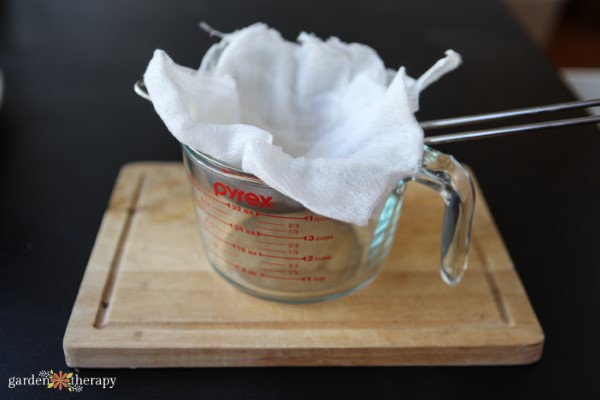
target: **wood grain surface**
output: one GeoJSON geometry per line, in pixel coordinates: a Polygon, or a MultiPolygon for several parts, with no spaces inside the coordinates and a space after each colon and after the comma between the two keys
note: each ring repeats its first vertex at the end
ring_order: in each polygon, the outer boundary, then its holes
{"type": "Polygon", "coordinates": [[[341,299],[317,304],[295,305],[265,301],[245,294],[232,287],[214,272],[205,257],[194,217],[189,186],[181,163],[133,163],[122,169],[106,212],[65,333],[64,348],[67,365],[76,367],[310,366],[331,365],[506,365],[533,363],[541,357],[544,335],[482,196],[478,190],[471,246],[469,271],[459,287],[451,288],[442,282],[438,272],[442,203],[436,193],[415,184],[410,184],[392,251],[381,274],[368,287],[341,299]]]}

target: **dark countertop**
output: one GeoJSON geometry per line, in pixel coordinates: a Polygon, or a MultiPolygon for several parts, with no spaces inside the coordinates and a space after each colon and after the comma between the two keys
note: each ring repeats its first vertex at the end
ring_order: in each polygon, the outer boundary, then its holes
{"type": "MultiPolygon", "coordinates": [[[[0,113],[0,398],[58,398],[56,393],[40,387],[7,387],[11,376],[29,376],[45,369],[66,370],[61,339],[118,170],[124,163],[141,160],[180,160],[180,148],[148,104],[133,94],[131,84],[141,76],[155,48],[164,48],[178,63],[196,67],[213,40],[195,26],[202,19],[225,32],[263,20],[292,40],[302,30],[368,44],[376,49],[389,67],[407,66],[410,75],[419,75],[449,47],[463,54],[464,66],[424,92],[419,118],[425,119],[492,111],[572,100],[553,67],[498,1],[465,0],[445,1],[315,1],[281,2],[229,0],[165,1],[43,1],[17,0],[0,2],[0,67],[4,72],[6,91],[0,113]]],[[[516,367],[322,368],[270,368],[139,370],[86,370],[89,376],[118,377],[115,389],[87,388],[76,396],[88,398],[272,398],[484,398],[488,399],[547,398],[600,398],[599,367],[600,347],[600,267],[596,252],[600,239],[599,129],[588,126],[438,147],[473,167],[547,337],[542,360],[533,365],[516,367]]]]}

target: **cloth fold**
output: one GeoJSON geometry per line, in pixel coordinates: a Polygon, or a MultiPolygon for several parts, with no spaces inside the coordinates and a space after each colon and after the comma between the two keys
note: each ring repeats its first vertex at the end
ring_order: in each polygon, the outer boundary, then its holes
{"type": "Polygon", "coordinates": [[[363,44],[345,43],[334,37],[324,41],[311,34],[301,32],[296,43],[284,40],[277,31],[259,23],[226,35],[206,53],[198,70],[179,66],[162,50],[156,51],[144,75],[144,80],[156,111],[178,141],[230,165],[256,175],[267,184],[318,214],[359,225],[366,225],[371,218],[376,218],[387,197],[399,180],[416,174],[420,166],[423,149],[423,133],[414,116],[418,108],[418,94],[440,77],[460,64],[460,56],[451,50],[417,80],[409,77],[403,67],[396,71],[387,70],[375,50],[363,44]]]}

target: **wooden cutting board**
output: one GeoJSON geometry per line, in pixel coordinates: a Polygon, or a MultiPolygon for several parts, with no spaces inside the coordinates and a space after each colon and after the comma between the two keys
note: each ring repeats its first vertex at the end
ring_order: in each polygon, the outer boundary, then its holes
{"type": "Polygon", "coordinates": [[[254,298],[233,288],[214,272],[205,258],[193,212],[191,196],[183,166],[178,163],[134,163],[122,169],[105,215],[70,318],[64,339],[65,362],[72,367],[146,367],[344,365],[488,365],[533,363],[541,357],[544,337],[543,333],[482,196],[478,190],[471,246],[469,271],[459,287],[451,288],[442,282],[438,269],[442,203],[435,192],[415,184],[410,184],[392,251],[380,276],[369,286],[344,298],[328,302],[303,305],[282,304],[254,298]]]}

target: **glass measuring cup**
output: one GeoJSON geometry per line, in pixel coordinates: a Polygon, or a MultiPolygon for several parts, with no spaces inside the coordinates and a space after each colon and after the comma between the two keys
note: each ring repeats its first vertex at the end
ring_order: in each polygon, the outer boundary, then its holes
{"type": "Polygon", "coordinates": [[[444,200],[445,208],[442,236],[440,269],[443,280],[453,286],[459,283],[467,267],[469,241],[474,202],[474,191],[471,179],[462,166],[452,157],[425,146],[422,167],[417,175],[400,181],[389,196],[378,217],[363,227],[321,216],[309,211],[305,207],[268,186],[257,177],[222,163],[183,144],[183,157],[192,190],[197,222],[208,260],[215,270],[230,283],[247,293],[271,300],[298,303],[321,301],[343,296],[370,283],[380,271],[389,252],[399,218],[407,181],[412,180],[436,190],[444,200]]]}

